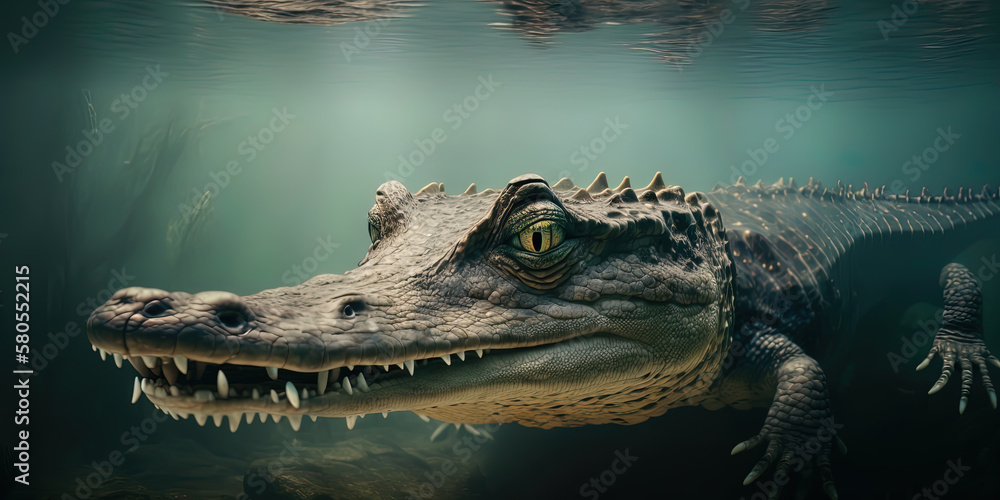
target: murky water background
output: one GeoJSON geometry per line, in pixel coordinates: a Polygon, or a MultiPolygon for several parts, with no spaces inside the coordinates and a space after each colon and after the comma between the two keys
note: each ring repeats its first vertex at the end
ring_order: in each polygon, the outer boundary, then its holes
{"type": "MultiPolygon", "coordinates": [[[[771,1],[500,2],[459,0],[426,2],[155,2],[70,2],[27,37],[21,16],[32,19],[40,9],[35,2],[6,3],[3,30],[8,33],[0,89],[4,99],[0,256],[33,268],[36,349],[57,345],[37,362],[32,398],[34,497],[80,496],[76,481],[118,450],[125,461],[91,490],[93,498],[232,498],[244,491],[255,498],[291,498],[254,484],[253,471],[272,463],[283,447],[303,445],[327,470],[285,463],[285,477],[326,477],[325,498],[376,496],[386,484],[419,487],[449,458],[459,470],[434,491],[435,498],[573,498],[626,447],[639,458],[600,498],[631,498],[655,488],[662,497],[750,498],[757,490],[739,484],[757,456],[729,457],[731,446],[757,432],[765,412],[680,410],[638,426],[537,430],[505,425],[480,451],[456,452],[461,437],[451,433],[433,447],[427,439],[434,427],[410,415],[370,416],[349,434],[342,420],[306,423],[297,435],[285,423],[244,425],[237,434],[188,421],[151,423],[151,403],[127,404],[133,377],[98,359],[79,330],[93,306],[123,284],[191,291],[222,289],[242,294],[293,284],[317,273],[345,271],[357,264],[367,247],[366,216],[378,184],[395,177],[415,191],[433,180],[457,194],[470,184],[498,188],[525,171],[586,184],[603,170],[615,184],[626,174],[641,185],[661,170],[667,182],[700,191],[744,177],[772,182],[780,177],[887,186],[894,192],[998,183],[996,140],[1000,135],[1000,9],[988,0],[903,2],[771,1]]],[[[957,383],[931,399],[924,394],[934,374],[894,373],[885,356],[940,304],[935,256],[990,263],[1000,249],[994,232],[964,239],[956,248],[895,247],[877,270],[900,283],[899,294],[876,298],[851,359],[837,361],[835,407],[852,453],[835,462],[839,488],[860,498],[909,498],[936,480],[956,456],[976,465],[948,497],[995,497],[1000,421],[979,392],[963,417],[956,414],[957,383]]],[[[995,311],[987,309],[988,342],[1000,350],[995,311]]],[[[996,282],[985,281],[987,303],[1000,295],[996,282]]]]}

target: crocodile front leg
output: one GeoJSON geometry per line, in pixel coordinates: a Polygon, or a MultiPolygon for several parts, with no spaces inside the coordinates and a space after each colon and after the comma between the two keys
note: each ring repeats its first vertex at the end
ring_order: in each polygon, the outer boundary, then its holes
{"type": "Polygon", "coordinates": [[[763,443],[767,445],[764,454],[746,477],[743,484],[748,485],[755,481],[773,464],[777,463],[772,481],[763,486],[770,498],[778,498],[794,472],[809,476],[818,470],[823,490],[830,499],[838,498],[832,477],[831,464],[832,445],[836,442],[840,450],[846,454],[846,448],[837,435],[840,425],[834,423],[825,375],[819,364],[786,336],[768,327],[762,327],[755,335],[742,337],[748,339],[745,344],[730,352],[734,364],[718,387],[718,395],[723,402],[738,407],[765,404],[770,395],[769,411],[762,428],[758,434],[734,447],[732,455],[751,449],[763,443]]]}
{"type": "Polygon", "coordinates": [[[993,408],[997,409],[997,396],[989,375],[987,361],[1000,368],[1000,360],[991,354],[984,341],[982,317],[982,298],[981,285],[973,274],[966,267],[952,262],[943,268],[939,281],[944,290],[944,309],[943,320],[927,358],[916,369],[921,370],[927,367],[935,355],[941,356],[943,361],[942,374],[927,394],[934,394],[947,384],[957,362],[961,368],[962,382],[959,412],[964,414],[973,382],[973,365],[977,366],[981,374],[983,384],[989,396],[993,408]]]}

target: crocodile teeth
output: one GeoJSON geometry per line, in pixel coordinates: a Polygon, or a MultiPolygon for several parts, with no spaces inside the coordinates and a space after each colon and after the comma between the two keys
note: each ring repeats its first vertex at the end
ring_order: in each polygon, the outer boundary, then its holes
{"type": "Polygon", "coordinates": [[[98,349],[99,354],[103,362],[104,361],[105,361],[107,356],[107,352],[106,351],[102,349],[98,349]]]}
{"type": "Polygon", "coordinates": [[[195,418],[199,426],[204,426],[207,421],[207,414],[203,413],[195,413],[195,418]]]}
{"type": "Polygon", "coordinates": [[[461,361],[465,361],[465,351],[461,351],[457,353],[456,353],[458,357],[461,361]]]}
{"type": "Polygon", "coordinates": [[[348,371],[353,371],[355,365],[354,365],[349,364],[345,366],[348,368],[348,371]]]}
{"type": "Polygon", "coordinates": [[[345,418],[347,426],[349,430],[352,430],[356,424],[357,416],[349,416],[345,418]]]}
{"type": "Polygon", "coordinates": [[[153,377],[152,372],[143,364],[142,360],[137,357],[130,357],[128,359],[130,363],[139,374],[144,378],[153,377]]]}
{"type": "Polygon", "coordinates": [[[304,387],[300,389],[300,400],[307,400],[309,397],[309,391],[304,387]]]}
{"type": "Polygon", "coordinates": [[[98,349],[95,344],[94,346],[92,343],[92,351],[95,351],[95,353],[98,349]]]}
{"type": "Polygon", "coordinates": [[[175,385],[171,385],[169,388],[169,392],[171,396],[176,397],[180,396],[180,389],[175,385]]]}
{"type": "Polygon", "coordinates": [[[217,376],[217,387],[219,395],[221,399],[227,399],[229,396],[229,384],[224,372],[220,369],[217,376]]]}
{"type": "Polygon", "coordinates": [[[402,362],[398,363],[395,365],[397,366],[401,369],[404,369],[405,364],[402,362]]]}
{"type": "Polygon", "coordinates": [[[318,418],[318,416],[314,415],[308,415],[310,419],[312,422],[316,422],[318,418]]]}
{"type": "Polygon", "coordinates": [[[220,414],[212,414],[211,417],[216,427],[221,427],[223,419],[223,416],[220,414]]]}
{"type": "Polygon", "coordinates": [[[382,414],[383,418],[387,418],[388,412],[389,411],[384,411],[380,414],[382,414]]]}
{"type": "Polygon", "coordinates": [[[270,396],[273,403],[279,403],[279,398],[277,393],[274,389],[270,389],[270,396]]]}
{"type": "Polygon", "coordinates": [[[179,355],[173,356],[174,363],[180,372],[186,375],[188,372],[188,360],[185,356],[179,355]]]}
{"type": "Polygon", "coordinates": [[[385,372],[388,372],[389,370],[389,366],[391,365],[386,364],[381,366],[385,372]]]}
{"type": "Polygon", "coordinates": [[[252,390],[251,396],[253,400],[256,400],[260,398],[260,394],[258,389],[255,386],[252,390]]]}
{"type": "Polygon", "coordinates": [[[343,380],[343,387],[349,395],[353,395],[353,390],[350,383],[349,379],[346,375],[343,380]]]}
{"type": "Polygon", "coordinates": [[[253,422],[253,421],[255,414],[254,412],[248,412],[246,413],[245,414],[245,418],[246,422],[248,425],[253,422]]]}
{"type": "Polygon", "coordinates": [[[141,385],[139,377],[135,377],[134,382],[131,400],[132,404],[136,403],[139,399],[142,393],[141,389],[141,385]]]}
{"type": "Polygon", "coordinates": [[[483,356],[483,350],[481,349],[476,349],[475,351],[479,358],[482,358],[483,356]]]}
{"type": "Polygon", "coordinates": [[[271,417],[273,422],[278,423],[281,421],[282,417],[282,415],[276,414],[272,414],[270,415],[271,417]]]}
{"type": "Polygon", "coordinates": [[[359,373],[356,379],[357,384],[359,389],[364,392],[369,392],[370,389],[365,378],[363,373],[359,373]]]}
{"type": "Polygon", "coordinates": [[[413,413],[416,415],[422,420],[425,422],[429,423],[430,422],[430,418],[424,415],[417,413],[413,413]]]}
{"type": "Polygon", "coordinates": [[[302,415],[288,415],[288,419],[293,430],[293,431],[297,431],[300,429],[302,420],[302,415]]]}
{"type": "Polygon", "coordinates": [[[143,362],[147,368],[151,369],[155,369],[159,363],[159,358],[152,356],[142,355],[141,357],[143,362]]]}
{"type": "Polygon", "coordinates": [[[446,430],[449,425],[448,423],[441,423],[430,436],[430,441],[434,441],[444,430],[446,430]]]}
{"type": "Polygon", "coordinates": [[[267,374],[271,380],[277,380],[278,371],[278,367],[269,366],[265,367],[267,374]]]}
{"type": "Polygon", "coordinates": [[[174,364],[165,362],[161,364],[162,369],[162,373],[170,385],[175,384],[179,375],[179,371],[174,364]]]}
{"type": "Polygon", "coordinates": [[[411,376],[414,375],[415,367],[415,363],[413,360],[409,360],[404,362],[406,368],[409,372],[411,376]]]}
{"type": "Polygon", "coordinates": [[[123,364],[123,357],[122,355],[117,353],[113,353],[113,356],[114,362],[117,367],[117,368],[121,368],[123,364]]]}
{"type": "Polygon", "coordinates": [[[326,370],[318,372],[317,379],[317,390],[319,394],[323,394],[325,391],[328,383],[330,372],[326,370]]]}
{"type": "Polygon", "coordinates": [[[451,362],[451,358],[450,354],[448,355],[441,356],[441,358],[446,364],[450,366],[451,362]]]}
{"type": "Polygon", "coordinates": [[[257,415],[261,423],[265,423],[267,418],[267,414],[263,412],[258,412],[257,415]]]}
{"type": "Polygon", "coordinates": [[[242,414],[233,413],[229,415],[229,427],[231,432],[234,433],[236,432],[241,422],[242,414]]]}

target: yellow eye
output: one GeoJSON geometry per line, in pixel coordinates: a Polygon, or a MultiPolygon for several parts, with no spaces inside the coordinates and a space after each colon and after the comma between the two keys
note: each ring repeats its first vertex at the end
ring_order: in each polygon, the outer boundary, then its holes
{"type": "Polygon", "coordinates": [[[542,253],[556,247],[563,241],[564,235],[563,230],[561,226],[551,221],[540,221],[521,231],[515,238],[521,249],[534,253],[542,253]]]}

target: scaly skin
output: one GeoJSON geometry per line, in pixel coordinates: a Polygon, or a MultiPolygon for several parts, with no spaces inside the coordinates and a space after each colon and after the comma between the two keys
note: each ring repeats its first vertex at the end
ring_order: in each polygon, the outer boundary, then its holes
{"type": "Polygon", "coordinates": [[[380,185],[368,220],[373,243],[358,268],[341,275],[320,275],[296,287],[278,288],[243,297],[224,292],[183,293],[141,288],[122,289],[90,316],[87,333],[95,348],[129,360],[145,379],[136,388],[164,411],[203,422],[210,414],[219,426],[226,415],[235,431],[243,414],[287,416],[296,429],[303,415],[346,418],[351,427],[357,415],[406,410],[454,423],[514,422],[543,428],[607,423],[634,424],[684,405],[771,406],[761,433],[736,447],[734,453],[767,442],[767,452],[745,481],[755,480],[777,459],[779,475],[818,465],[827,494],[836,497],[829,471],[830,451],[836,435],[823,369],[800,346],[802,340],[851,327],[843,321],[850,275],[840,261],[857,243],[925,231],[936,234],[1000,213],[996,191],[960,192],[958,197],[901,197],[848,189],[826,190],[816,185],[734,186],[703,194],[665,186],[659,173],[646,188],[632,189],[628,178],[611,190],[603,173],[586,189],[564,179],[551,186],[534,174],[515,178],[502,190],[449,196],[435,183],[412,195],[398,181],[380,185]]]}

